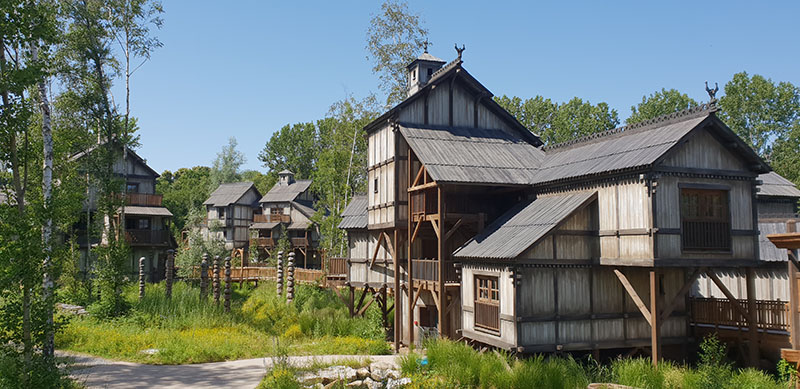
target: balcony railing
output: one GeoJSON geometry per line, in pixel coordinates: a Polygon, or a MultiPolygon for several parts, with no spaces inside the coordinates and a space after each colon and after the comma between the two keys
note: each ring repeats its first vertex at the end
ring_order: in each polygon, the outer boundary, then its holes
{"type": "MultiPolygon", "coordinates": [[[[748,328],[747,318],[738,311],[728,299],[702,298],[690,298],[692,320],[696,323],[748,328]]],[[[771,300],[756,300],[756,322],[759,329],[789,331],[789,306],[787,302],[771,300]]],[[[746,313],[749,309],[748,300],[740,299],[738,303],[746,313]]]]}
{"type": "Polygon", "coordinates": [[[260,238],[255,238],[256,242],[256,245],[259,247],[270,249],[275,247],[275,241],[273,238],[269,238],[259,237],[260,238]]]}
{"type": "Polygon", "coordinates": [[[169,243],[169,232],[166,230],[127,230],[125,233],[128,243],[132,245],[165,245],[169,243]]]}
{"type": "Polygon", "coordinates": [[[276,214],[254,214],[253,217],[253,222],[260,223],[269,223],[273,222],[280,223],[290,223],[291,219],[290,215],[276,214]]]}
{"type": "Polygon", "coordinates": [[[127,205],[138,206],[154,206],[158,207],[162,206],[163,195],[157,194],[132,193],[125,193],[125,201],[127,205]]]}
{"type": "Polygon", "coordinates": [[[299,248],[306,248],[310,246],[310,242],[308,238],[291,238],[291,243],[292,247],[299,248]]]}
{"type": "Polygon", "coordinates": [[[345,258],[330,258],[329,261],[328,272],[327,270],[328,275],[346,275],[347,271],[347,266],[345,258]]]}
{"type": "MultiPolygon", "coordinates": [[[[434,259],[416,259],[412,261],[412,276],[414,280],[433,281],[439,281],[439,261],[434,259]]],[[[458,282],[458,279],[455,268],[452,262],[445,262],[445,282],[458,282]]]]}

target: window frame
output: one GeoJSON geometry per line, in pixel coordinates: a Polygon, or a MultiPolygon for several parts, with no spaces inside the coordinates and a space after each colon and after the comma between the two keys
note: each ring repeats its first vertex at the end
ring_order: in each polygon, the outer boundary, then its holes
{"type": "Polygon", "coordinates": [[[694,253],[731,253],[733,244],[731,205],[731,192],[730,187],[718,185],[684,184],[679,186],[678,196],[681,248],[681,252],[694,253]],[[688,237],[687,223],[711,223],[718,224],[717,231],[723,233],[719,239],[723,244],[694,245],[689,242],[692,237],[688,237]],[[698,196],[692,216],[687,214],[686,197],[693,194],[698,196]],[[714,204],[713,195],[722,200],[719,204],[714,204]]]}
{"type": "Polygon", "coordinates": [[[473,323],[476,330],[488,331],[494,333],[499,334],[500,330],[500,299],[499,276],[481,275],[477,273],[474,277],[474,308],[473,323]],[[479,305],[491,306],[496,308],[497,316],[492,318],[497,324],[496,328],[485,323],[479,322],[478,315],[479,305]]]}

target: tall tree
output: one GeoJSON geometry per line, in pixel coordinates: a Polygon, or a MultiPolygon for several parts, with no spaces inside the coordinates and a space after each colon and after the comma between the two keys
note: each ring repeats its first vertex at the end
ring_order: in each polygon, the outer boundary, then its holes
{"type": "Polygon", "coordinates": [[[213,161],[210,173],[210,190],[212,191],[217,188],[220,184],[239,181],[241,179],[240,170],[241,166],[246,162],[246,156],[235,148],[239,145],[234,137],[230,137],[227,145],[223,146],[222,150],[218,153],[216,159],[213,161]]]}
{"type": "Polygon", "coordinates": [[[312,122],[298,123],[291,125],[286,125],[274,133],[266,144],[264,149],[259,153],[259,159],[268,170],[268,174],[277,178],[276,173],[285,169],[291,170],[300,179],[306,179],[311,178],[319,153],[319,142],[316,125],[312,122]]]}
{"type": "Polygon", "coordinates": [[[626,120],[626,124],[633,124],[664,115],[698,106],[698,102],[687,95],[674,89],[665,90],[663,87],[661,91],[657,91],[648,96],[643,96],[641,102],[635,106],[631,106],[631,116],[626,120]]]}
{"type": "Polygon", "coordinates": [[[406,95],[406,72],[405,67],[420,53],[425,45],[429,30],[423,27],[423,23],[419,15],[410,11],[406,2],[398,0],[385,0],[381,6],[381,12],[373,16],[370,21],[370,26],[367,31],[367,39],[366,48],[370,55],[366,58],[373,63],[373,72],[378,74],[381,82],[380,87],[387,95],[386,104],[393,105],[405,99],[406,95]]]}
{"type": "Polygon", "coordinates": [[[790,131],[800,118],[800,89],[789,82],[782,82],[776,83],[769,79],[759,75],[750,76],[745,72],[741,72],[734,75],[732,79],[724,85],[725,96],[720,97],[721,117],[731,129],[752,146],[760,155],[769,158],[771,150],[771,140],[776,139],[785,139],[790,131]]]}
{"type": "Polygon", "coordinates": [[[174,225],[178,233],[191,224],[189,216],[193,210],[202,209],[203,202],[209,197],[211,189],[211,168],[204,166],[197,166],[190,168],[182,168],[174,172],[164,171],[156,181],[156,192],[163,195],[163,204],[174,215],[174,225]]]}

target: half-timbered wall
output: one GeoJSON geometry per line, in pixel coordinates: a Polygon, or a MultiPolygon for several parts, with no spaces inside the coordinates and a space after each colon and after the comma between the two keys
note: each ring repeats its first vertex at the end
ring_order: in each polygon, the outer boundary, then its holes
{"type": "Polygon", "coordinates": [[[461,327],[466,337],[485,338],[496,341],[502,347],[506,348],[517,344],[517,334],[515,328],[515,302],[514,275],[510,267],[489,266],[481,264],[465,264],[462,269],[461,285],[462,317],[461,327]],[[500,308],[499,313],[500,327],[499,332],[485,330],[475,326],[475,276],[484,276],[497,277],[500,299],[500,308]]]}
{"type": "Polygon", "coordinates": [[[348,232],[349,250],[349,272],[348,281],[355,286],[361,286],[366,283],[370,286],[379,288],[385,284],[388,287],[393,287],[393,260],[385,238],[378,247],[381,232],[377,231],[352,231],[348,232]],[[374,263],[372,262],[376,247],[378,248],[374,263]]]}
{"type": "Polygon", "coordinates": [[[394,226],[395,211],[394,207],[396,186],[395,179],[395,147],[396,133],[390,126],[386,126],[369,134],[368,143],[368,224],[371,228],[390,228],[394,226]]]}

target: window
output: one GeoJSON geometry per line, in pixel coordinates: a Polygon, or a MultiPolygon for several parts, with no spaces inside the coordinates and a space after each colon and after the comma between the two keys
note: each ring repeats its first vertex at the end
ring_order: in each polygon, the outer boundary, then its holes
{"type": "Polygon", "coordinates": [[[379,178],[378,180],[377,176],[374,180],[373,187],[374,193],[378,193],[379,178]]]}
{"type": "Polygon", "coordinates": [[[129,193],[138,193],[139,191],[139,183],[127,183],[126,188],[126,192],[129,193]]]}
{"type": "Polygon", "coordinates": [[[476,328],[481,328],[493,331],[499,331],[499,311],[500,301],[499,296],[498,277],[475,276],[475,299],[474,304],[475,308],[474,321],[476,328]]]}
{"type": "Polygon", "coordinates": [[[138,224],[138,229],[143,230],[149,230],[150,228],[150,220],[145,218],[141,219],[139,219],[138,224]]]}
{"type": "Polygon", "coordinates": [[[429,79],[431,77],[433,73],[433,69],[432,68],[428,68],[427,71],[427,75],[429,79]]]}
{"type": "Polygon", "coordinates": [[[218,218],[221,219],[225,218],[225,208],[223,207],[217,207],[218,218]]]}
{"type": "Polygon", "coordinates": [[[731,244],[731,228],[727,190],[692,189],[681,188],[681,231],[682,249],[687,250],[698,250],[729,251],[731,244]]]}
{"type": "Polygon", "coordinates": [[[283,213],[283,208],[276,207],[272,207],[271,209],[270,207],[270,214],[273,215],[282,215],[283,213]]]}

